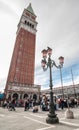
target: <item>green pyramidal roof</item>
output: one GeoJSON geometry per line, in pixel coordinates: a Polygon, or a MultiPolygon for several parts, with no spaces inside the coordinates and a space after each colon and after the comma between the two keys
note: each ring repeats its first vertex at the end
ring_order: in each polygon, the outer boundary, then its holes
{"type": "Polygon", "coordinates": [[[31,4],[31,2],[27,8],[27,12],[28,11],[32,14],[36,16],[32,8],[31,4]]]}

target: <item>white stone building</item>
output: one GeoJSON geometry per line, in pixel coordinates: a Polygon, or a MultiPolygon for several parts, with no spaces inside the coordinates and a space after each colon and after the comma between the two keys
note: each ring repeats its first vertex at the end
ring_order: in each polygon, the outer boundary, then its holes
{"type": "MultiPolygon", "coordinates": [[[[54,96],[61,97],[63,97],[64,94],[64,98],[72,97],[77,98],[79,97],[79,84],[74,84],[76,85],[72,85],[60,87],[54,87],[53,90],[54,96]]],[[[43,90],[41,91],[42,95],[45,94],[49,95],[50,93],[50,89],[45,89],[47,90],[43,90]]]]}

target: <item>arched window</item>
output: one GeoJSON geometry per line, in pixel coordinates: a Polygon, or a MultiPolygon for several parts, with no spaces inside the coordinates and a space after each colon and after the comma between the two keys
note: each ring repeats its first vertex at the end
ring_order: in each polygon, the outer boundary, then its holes
{"type": "Polygon", "coordinates": [[[35,93],[33,96],[33,99],[37,100],[37,95],[35,93]]]}
{"type": "Polygon", "coordinates": [[[25,19],[24,23],[27,24],[27,21],[25,19]]]}
{"type": "Polygon", "coordinates": [[[26,95],[25,93],[23,98],[27,98],[28,96],[27,92],[26,95]]]}
{"type": "Polygon", "coordinates": [[[32,28],[34,28],[34,25],[32,25],[32,28]]]}
{"type": "Polygon", "coordinates": [[[18,99],[18,95],[19,94],[15,93],[13,94],[13,98],[14,98],[18,99]]]}
{"type": "Polygon", "coordinates": [[[29,22],[27,22],[28,27],[29,26],[29,22]]]}
{"type": "Polygon", "coordinates": [[[30,28],[32,26],[31,22],[30,24],[30,28]]]}

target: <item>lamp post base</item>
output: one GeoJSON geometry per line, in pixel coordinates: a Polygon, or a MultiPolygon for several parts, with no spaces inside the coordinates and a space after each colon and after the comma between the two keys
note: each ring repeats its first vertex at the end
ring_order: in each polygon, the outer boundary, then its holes
{"type": "Polygon", "coordinates": [[[56,117],[56,113],[55,115],[49,114],[48,115],[47,119],[46,117],[46,122],[49,124],[54,124],[59,123],[59,120],[57,116],[56,117]]]}

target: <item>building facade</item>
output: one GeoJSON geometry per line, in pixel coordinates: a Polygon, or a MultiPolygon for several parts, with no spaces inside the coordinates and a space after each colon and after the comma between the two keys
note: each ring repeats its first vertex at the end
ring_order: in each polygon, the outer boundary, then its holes
{"type": "MultiPolygon", "coordinates": [[[[64,98],[79,98],[79,84],[74,84],[76,85],[63,86],[63,88],[61,87],[57,87],[53,88],[54,97],[55,96],[59,98],[62,98],[64,94],[64,98]]],[[[46,94],[46,95],[50,96],[50,89],[45,89],[47,90],[42,90],[41,94],[42,92],[42,95],[46,94]]]]}
{"type": "Polygon", "coordinates": [[[15,44],[13,53],[10,66],[7,80],[5,90],[6,98],[10,98],[15,97],[18,99],[22,99],[29,96],[30,97],[35,98],[33,97],[38,98],[40,93],[40,85],[34,85],[34,78],[35,60],[35,51],[36,35],[37,29],[36,31],[37,24],[36,20],[36,16],[32,8],[31,4],[29,4],[29,6],[25,9],[24,10],[21,17],[19,22],[17,31],[15,44]]]}

